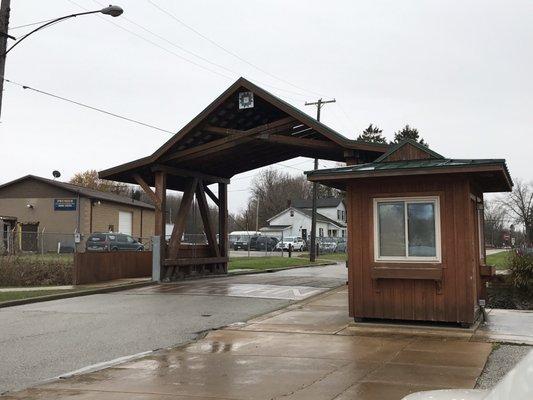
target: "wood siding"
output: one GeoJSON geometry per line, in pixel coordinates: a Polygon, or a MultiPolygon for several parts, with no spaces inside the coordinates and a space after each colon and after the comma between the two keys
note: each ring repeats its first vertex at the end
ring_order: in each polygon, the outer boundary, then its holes
{"type": "Polygon", "coordinates": [[[131,278],[150,277],[152,274],[152,251],[146,251],[140,252],[136,251],[122,251],[118,252],[113,252],[93,253],[89,252],[83,253],[76,253],[74,259],[73,283],[76,285],[109,281],[116,279],[131,278]]]}
{"type": "Polygon", "coordinates": [[[384,159],[383,158],[383,162],[392,161],[396,161],[413,160],[435,158],[431,154],[408,143],[404,145],[384,159]]]}
{"type": "Polygon", "coordinates": [[[475,243],[476,230],[471,205],[471,190],[468,178],[436,177],[375,178],[365,182],[353,180],[347,183],[349,242],[348,260],[349,266],[349,290],[350,316],[357,318],[371,318],[472,323],[475,318],[479,288],[477,278],[479,266],[475,243]],[[416,196],[438,196],[440,201],[442,261],[438,263],[386,262],[374,262],[373,199],[383,197],[412,197],[416,196]],[[429,271],[419,271],[425,268],[429,271]]]}

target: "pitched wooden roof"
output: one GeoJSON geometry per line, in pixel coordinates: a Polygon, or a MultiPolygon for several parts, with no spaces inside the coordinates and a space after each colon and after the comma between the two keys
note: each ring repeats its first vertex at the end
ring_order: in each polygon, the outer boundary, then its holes
{"type": "Polygon", "coordinates": [[[375,162],[385,162],[406,160],[429,159],[443,159],[444,157],[429,148],[429,147],[411,139],[405,139],[392,147],[384,154],[376,159],[375,162]]]}
{"type": "Polygon", "coordinates": [[[345,160],[346,152],[356,152],[361,161],[372,161],[387,151],[390,146],[350,140],[284,101],[241,77],[196,117],[151,155],[131,162],[99,172],[101,178],[130,183],[135,183],[134,175],[139,174],[148,184],[153,186],[153,169],[165,169],[170,173],[167,179],[168,188],[181,190],[186,174],[203,174],[202,178],[207,184],[230,178],[236,174],[300,156],[341,161],[345,160]],[[254,107],[241,109],[239,105],[239,95],[244,92],[252,92],[254,97],[254,107]]]}

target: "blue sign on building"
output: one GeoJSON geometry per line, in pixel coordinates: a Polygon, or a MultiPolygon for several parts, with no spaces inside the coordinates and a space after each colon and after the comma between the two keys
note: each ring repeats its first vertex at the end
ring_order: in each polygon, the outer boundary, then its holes
{"type": "Polygon", "coordinates": [[[54,199],[54,211],[75,211],[77,208],[77,199],[54,199]]]}

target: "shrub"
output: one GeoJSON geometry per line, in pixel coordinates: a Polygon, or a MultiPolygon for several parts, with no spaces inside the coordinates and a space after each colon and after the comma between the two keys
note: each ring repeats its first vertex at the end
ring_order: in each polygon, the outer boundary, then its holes
{"type": "Polygon", "coordinates": [[[511,273],[511,277],[513,285],[518,289],[528,291],[533,288],[533,254],[532,254],[518,250],[510,256],[509,265],[509,269],[511,273]]]}
{"type": "Polygon", "coordinates": [[[73,281],[72,272],[73,268],[72,257],[44,256],[22,255],[24,256],[12,256],[0,257],[0,286],[39,286],[62,285],[71,285],[73,281]]]}

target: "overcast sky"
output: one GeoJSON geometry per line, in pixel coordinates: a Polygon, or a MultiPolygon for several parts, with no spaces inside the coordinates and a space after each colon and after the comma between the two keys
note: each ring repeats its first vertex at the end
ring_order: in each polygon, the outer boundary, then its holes
{"type": "MultiPolygon", "coordinates": [[[[531,161],[533,146],[533,1],[451,1],[321,1],[299,0],[152,1],[221,46],[282,80],[254,68],[210,43],[156,8],[146,0],[116,0],[125,11],[122,17],[85,16],[59,23],[29,38],[8,55],[5,78],[173,131],[182,127],[241,75],[313,115],[316,110],[302,105],[321,95],[335,97],[338,103],[324,107],[322,121],[353,140],[370,122],[379,125],[389,139],[406,123],[418,128],[432,149],[446,156],[456,158],[506,158],[513,178],[533,180],[531,161]],[[177,46],[195,53],[224,69],[181,51],[177,46]],[[183,56],[206,69],[185,61],[183,56]]],[[[1,169],[0,184],[29,173],[47,177],[57,168],[66,180],[78,171],[107,168],[150,154],[172,135],[143,127],[32,92],[6,82],[0,128],[1,169]]],[[[11,27],[48,19],[88,9],[99,9],[103,3],[92,0],[12,0],[11,27]]],[[[236,176],[230,187],[230,212],[245,206],[252,172],[236,176]]],[[[285,160],[286,171],[296,174],[313,167],[310,159],[285,160]]],[[[11,29],[13,36],[19,36],[32,28],[11,29]]],[[[332,162],[321,162],[321,166],[332,166],[332,162]]]]}

